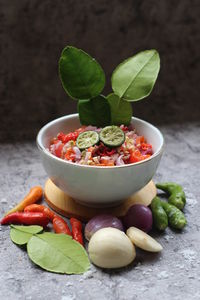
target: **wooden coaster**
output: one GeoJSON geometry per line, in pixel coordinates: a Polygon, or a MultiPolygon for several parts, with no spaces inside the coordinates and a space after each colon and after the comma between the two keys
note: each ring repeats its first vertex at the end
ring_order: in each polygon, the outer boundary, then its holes
{"type": "Polygon", "coordinates": [[[45,182],[45,199],[49,206],[57,212],[62,215],[68,217],[75,217],[83,221],[87,221],[96,215],[102,213],[111,214],[116,216],[121,217],[125,215],[129,207],[135,204],[142,204],[148,206],[156,195],[156,189],[155,184],[151,181],[142,189],[130,197],[121,204],[119,206],[106,208],[92,208],[82,205],[75,201],[69,196],[62,191],[49,179],[45,182]]]}

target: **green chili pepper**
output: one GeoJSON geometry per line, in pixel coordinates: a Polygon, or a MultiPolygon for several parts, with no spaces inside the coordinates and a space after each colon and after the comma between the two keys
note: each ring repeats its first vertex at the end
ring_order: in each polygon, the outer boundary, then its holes
{"type": "Polygon", "coordinates": [[[157,183],[156,186],[159,189],[163,190],[163,191],[168,193],[169,195],[169,197],[168,202],[173,205],[182,210],[184,207],[186,203],[186,197],[182,187],[178,184],[171,182],[167,182],[163,183],[157,183]]]}
{"type": "Polygon", "coordinates": [[[182,229],[187,223],[187,221],[184,215],[180,209],[179,209],[175,206],[166,202],[162,201],[161,202],[162,206],[164,209],[168,217],[168,220],[171,227],[177,229],[182,229]]]}
{"type": "Polygon", "coordinates": [[[162,206],[160,198],[156,196],[152,201],[151,204],[151,208],[153,217],[153,221],[155,226],[158,230],[165,230],[168,225],[168,218],[166,213],[162,206]]]}

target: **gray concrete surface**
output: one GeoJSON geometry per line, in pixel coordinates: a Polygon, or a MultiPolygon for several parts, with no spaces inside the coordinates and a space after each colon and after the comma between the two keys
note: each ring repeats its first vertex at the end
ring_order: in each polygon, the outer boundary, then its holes
{"type": "MultiPolygon", "coordinates": [[[[162,181],[169,180],[178,182],[184,186],[187,198],[187,204],[185,210],[188,224],[181,234],[168,229],[165,234],[152,233],[163,246],[163,252],[159,255],[138,251],[136,261],[128,267],[120,270],[104,270],[91,266],[90,270],[83,275],[64,275],[49,273],[37,267],[29,260],[27,253],[12,243],[9,237],[9,228],[1,226],[0,231],[0,300],[37,300],[44,299],[73,300],[77,299],[84,300],[102,299],[111,300],[131,300],[138,299],[159,300],[178,300],[182,299],[191,300],[200,300],[200,257],[199,253],[200,237],[200,220],[199,216],[200,206],[199,198],[200,190],[200,178],[199,174],[200,166],[200,140],[199,136],[200,128],[197,124],[189,125],[185,124],[184,126],[173,125],[169,127],[162,127],[166,142],[166,149],[160,165],[155,177],[155,181],[162,181]]],[[[47,177],[40,162],[38,150],[33,142],[24,144],[6,144],[0,145],[0,211],[1,215],[21,199],[31,186],[38,184],[43,185],[47,177]]]]}

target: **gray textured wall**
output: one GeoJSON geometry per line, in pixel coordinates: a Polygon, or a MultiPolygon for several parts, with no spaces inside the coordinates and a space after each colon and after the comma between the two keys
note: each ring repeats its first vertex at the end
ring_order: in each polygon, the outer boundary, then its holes
{"type": "Polygon", "coordinates": [[[110,75],[115,66],[122,60],[143,49],[155,48],[160,52],[161,60],[161,70],[157,84],[151,96],[146,100],[134,104],[134,115],[156,123],[166,123],[190,121],[196,121],[200,120],[199,83],[199,76],[200,50],[199,37],[200,19],[198,15],[200,0],[184,0],[180,1],[166,0],[109,0],[89,0],[85,1],[71,0],[66,1],[34,0],[0,0],[0,116],[1,120],[0,137],[1,141],[28,139],[34,138],[39,128],[48,121],[57,117],[76,111],[76,102],[68,99],[60,84],[57,72],[57,64],[62,48],[68,44],[84,49],[98,60],[105,70],[107,77],[106,94],[110,89],[110,75]]]}

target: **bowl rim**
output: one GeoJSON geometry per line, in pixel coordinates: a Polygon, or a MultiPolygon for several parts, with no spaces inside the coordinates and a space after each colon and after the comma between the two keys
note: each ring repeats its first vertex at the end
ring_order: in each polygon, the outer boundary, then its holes
{"type": "Polygon", "coordinates": [[[157,132],[161,139],[161,144],[157,151],[151,156],[148,158],[144,160],[138,162],[116,166],[102,166],[86,165],[78,164],[59,158],[51,153],[42,143],[42,139],[41,138],[43,134],[48,127],[61,121],[67,119],[71,117],[78,117],[78,113],[73,113],[75,114],[71,114],[57,118],[49,122],[42,127],[39,131],[36,138],[36,142],[38,149],[45,153],[46,155],[50,157],[50,158],[63,163],[69,165],[80,168],[98,169],[105,170],[115,169],[122,168],[129,168],[137,165],[144,164],[149,161],[153,159],[163,152],[165,143],[163,135],[159,129],[157,127],[146,121],[136,117],[131,116],[131,121],[135,120],[141,122],[149,127],[153,128],[157,132]]]}

